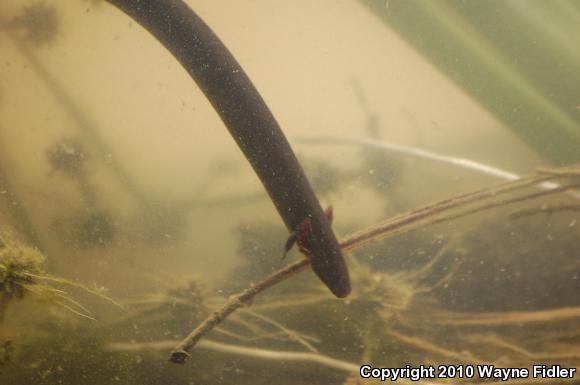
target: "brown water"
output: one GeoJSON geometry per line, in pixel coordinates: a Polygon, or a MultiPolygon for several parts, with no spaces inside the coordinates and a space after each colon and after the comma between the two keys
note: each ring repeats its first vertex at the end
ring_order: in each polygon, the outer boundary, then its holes
{"type": "MultiPolygon", "coordinates": [[[[261,184],[202,93],[172,56],[136,23],[106,2],[72,0],[48,2],[6,0],[0,6],[0,227],[3,239],[17,239],[10,250],[17,255],[26,244],[40,249],[47,261],[38,274],[70,280],[90,289],[101,288],[123,308],[67,282],[33,278],[19,300],[0,285],[0,382],[11,384],[154,384],[273,383],[338,384],[362,381],[352,370],[364,362],[380,366],[495,363],[503,367],[550,363],[571,367],[580,366],[578,289],[580,270],[577,253],[576,196],[558,194],[492,208],[365,245],[348,254],[354,291],[349,300],[335,300],[309,270],[269,290],[213,331],[184,368],[166,362],[171,347],[231,295],[301,256],[294,252],[287,261],[280,259],[287,232],[261,184]],[[48,289],[44,285],[65,290],[67,299],[48,289]],[[96,322],[72,313],[71,308],[96,322]]],[[[506,182],[502,179],[468,169],[348,143],[335,144],[329,139],[368,139],[411,146],[455,157],[462,157],[524,175],[551,164],[469,94],[426,60],[418,51],[358,2],[243,2],[221,1],[187,1],[225,43],[251,78],[290,140],[322,203],[334,207],[334,229],[341,238],[399,214],[456,195],[506,182]],[[305,139],[328,139],[314,146],[305,139]]],[[[541,188],[531,187],[506,195],[505,199],[537,193],[541,188]]],[[[573,185],[578,179],[570,176],[558,182],[573,185]]]]}

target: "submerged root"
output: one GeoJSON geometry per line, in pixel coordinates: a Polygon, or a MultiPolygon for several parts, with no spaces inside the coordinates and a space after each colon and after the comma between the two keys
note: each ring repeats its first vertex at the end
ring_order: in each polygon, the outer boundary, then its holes
{"type": "Polygon", "coordinates": [[[563,320],[574,318],[580,318],[580,307],[562,307],[564,308],[536,311],[509,312],[499,313],[486,313],[466,314],[447,312],[440,314],[435,321],[442,324],[451,325],[464,325],[485,326],[506,325],[511,324],[522,325],[528,323],[557,322],[563,320]]]}
{"type": "MultiPolygon", "coordinates": [[[[308,260],[302,260],[282,269],[227,300],[223,306],[213,313],[208,305],[205,315],[209,315],[194,331],[174,348],[171,358],[173,362],[182,362],[189,357],[189,351],[196,344],[205,345],[203,337],[212,330],[219,332],[219,338],[230,338],[241,344],[258,345],[266,341],[284,349],[292,345],[297,351],[271,351],[270,355],[290,353],[302,358],[325,350],[315,343],[332,341],[337,346],[352,346],[360,361],[383,363],[393,368],[410,361],[413,365],[464,364],[488,363],[505,366],[527,366],[539,360],[555,363],[563,362],[571,366],[578,365],[580,333],[577,323],[580,313],[577,303],[529,301],[532,305],[518,298],[511,301],[502,289],[528,296],[517,287],[517,279],[529,284],[537,279],[557,279],[558,275],[576,270],[576,261],[567,262],[559,269],[555,264],[553,275],[544,276],[546,260],[541,257],[549,251],[555,228],[534,227],[524,228],[514,238],[515,248],[505,234],[512,236],[511,224],[505,221],[498,225],[497,215],[491,226],[469,222],[469,230],[461,224],[456,228],[452,226],[460,218],[500,207],[525,213],[538,204],[537,200],[576,199],[568,193],[578,186],[575,172],[534,176],[508,184],[449,199],[413,212],[396,217],[382,225],[347,239],[342,245],[347,250],[412,230],[446,222],[436,233],[424,232],[429,236],[412,239],[426,242],[432,256],[419,265],[411,263],[412,269],[392,273],[375,261],[375,268],[352,257],[349,263],[354,290],[351,296],[340,304],[317,286],[304,285],[288,291],[286,296],[268,296],[267,300],[254,304],[255,296],[308,267],[308,260]],[[521,264],[521,256],[534,257],[535,265],[526,260],[527,265],[521,264]],[[529,237],[530,231],[543,230],[542,236],[529,237]],[[545,187],[557,179],[557,187],[545,187]],[[276,314],[283,314],[285,318],[282,322],[276,314]],[[298,313],[309,316],[296,317],[298,313]],[[229,316],[229,322],[222,323],[229,316]]],[[[573,241],[575,228],[567,217],[557,223],[567,230],[557,234],[562,247],[573,241]]],[[[229,344],[237,349],[244,349],[248,347],[229,344]]],[[[478,381],[467,380],[462,383],[482,383],[478,381]]]]}

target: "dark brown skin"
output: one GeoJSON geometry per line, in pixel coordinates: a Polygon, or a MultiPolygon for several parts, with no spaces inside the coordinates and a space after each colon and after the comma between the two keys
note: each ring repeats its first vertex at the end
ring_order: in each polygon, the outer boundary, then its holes
{"type": "MultiPolygon", "coordinates": [[[[288,253],[296,243],[298,247],[300,252],[306,256],[310,258],[311,256],[311,252],[309,242],[310,233],[311,229],[311,219],[307,218],[300,224],[297,227],[289,236],[285,244],[284,249],[283,258],[285,258],[288,253]]],[[[326,217],[330,224],[332,223],[333,217],[333,210],[331,206],[328,206],[324,211],[326,217]]]]}
{"type": "Polygon", "coordinates": [[[322,209],[295,155],[274,117],[244,71],[215,34],[182,0],[108,0],[136,21],[158,39],[177,59],[199,86],[215,109],[259,177],[290,232],[294,232],[305,220],[309,220],[309,231],[304,241],[308,246],[312,268],[321,280],[337,297],[346,297],[351,291],[348,270],[338,242],[322,209]]]}

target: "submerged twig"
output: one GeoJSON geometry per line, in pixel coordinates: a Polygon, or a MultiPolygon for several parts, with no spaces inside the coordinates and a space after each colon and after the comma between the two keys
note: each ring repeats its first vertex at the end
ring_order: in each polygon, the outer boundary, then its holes
{"type": "MultiPolygon", "coordinates": [[[[525,187],[552,179],[554,177],[542,176],[535,176],[527,177],[491,188],[487,188],[470,193],[464,194],[429,205],[417,210],[397,216],[373,227],[352,235],[346,239],[341,244],[344,250],[348,250],[367,242],[380,239],[397,234],[404,230],[408,230],[410,226],[417,226],[420,222],[438,214],[475,202],[490,198],[525,187]]],[[[428,221],[422,224],[425,226],[432,223],[428,221]]]]}
{"type": "MultiPolygon", "coordinates": [[[[315,363],[324,366],[348,372],[357,372],[361,367],[357,364],[340,360],[317,353],[309,352],[279,351],[246,347],[207,340],[199,342],[199,348],[226,353],[246,356],[270,360],[283,361],[294,361],[315,363]]],[[[134,343],[112,342],[105,344],[106,349],[114,351],[128,351],[157,350],[168,349],[175,345],[178,341],[170,340],[163,341],[134,343]]]]}
{"type": "Polygon", "coordinates": [[[190,333],[187,337],[176,346],[172,352],[169,361],[176,363],[184,363],[186,359],[191,356],[187,352],[206,334],[233,312],[239,308],[246,305],[251,302],[254,297],[261,292],[291,276],[305,269],[309,264],[309,259],[302,259],[274,273],[257,284],[245,290],[239,294],[231,297],[221,309],[215,312],[190,333]]]}
{"type": "MultiPolygon", "coordinates": [[[[435,216],[461,206],[493,197],[521,188],[550,180],[558,176],[570,176],[566,174],[561,175],[537,175],[528,177],[506,184],[481,190],[445,200],[397,217],[385,223],[349,237],[339,245],[344,250],[352,249],[368,242],[413,229],[419,226],[425,226],[463,215],[468,215],[483,209],[508,204],[538,196],[565,191],[572,186],[566,186],[551,190],[534,193],[498,202],[493,202],[485,206],[476,208],[462,213],[441,218],[435,216]]],[[[230,298],[222,308],[214,313],[204,321],[173,349],[169,361],[177,363],[184,363],[189,356],[188,351],[194,347],[201,339],[207,333],[238,308],[250,303],[257,294],[305,269],[309,263],[309,259],[303,259],[284,268],[274,273],[257,284],[230,298]]],[[[474,322],[479,320],[459,320],[453,321],[457,324],[474,322]]],[[[499,320],[489,319],[498,323],[509,322],[504,319],[499,320]]],[[[574,317],[578,309],[574,309],[574,317]]]]}
{"type": "MultiPolygon", "coordinates": [[[[202,349],[260,359],[274,361],[308,363],[322,366],[353,374],[359,373],[361,364],[346,361],[334,358],[323,354],[307,352],[281,351],[258,348],[246,347],[209,340],[199,341],[199,348],[202,349]]],[[[150,350],[164,350],[174,346],[177,341],[173,340],[161,340],[163,341],[145,342],[109,342],[104,345],[105,349],[116,352],[140,352],[150,350]]],[[[411,384],[415,382],[405,378],[401,378],[396,381],[405,384],[411,384]]],[[[436,385],[439,383],[423,380],[420,383],[427,385],[436,385]]]]}

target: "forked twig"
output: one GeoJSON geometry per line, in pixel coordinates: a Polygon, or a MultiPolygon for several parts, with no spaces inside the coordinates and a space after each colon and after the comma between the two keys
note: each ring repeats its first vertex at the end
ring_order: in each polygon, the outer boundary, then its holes
{"type": "MultiPolygon", "coordinates": [[[[472,203],[479,202],[487,198],[492,198],[525,187],[563,176],[572,176],[563,172],[562,174],[542,175],[531,176],[517,181],[463,195],[442,201],[394,218],[380,225],[347,238],[340,246],[343,250],[352,249],[362,244],[415,228],[437,223],[447,219],[470,214],[480,211],[482,207],[473,208],[462,213],[456,213],[442,217],[438,215],[472,203]]],[[[311,262],[306,258],[287,266],[228,300],[221,309],[215,312],[197,327],[175,347],[170,356],[169,361],[176,363],[184,363],[189,356],[188,352],[199,342],[202,337],[237,309],[250,303],[256,295],[282,281],[305,269],[311,262]]],[[[551,190],[533,193],[518,197],[484,205],[483,208],[489,208],[509,204],[523,200],[558,192],[566,191],[571,186],[567,186],[551,190]]]]}

